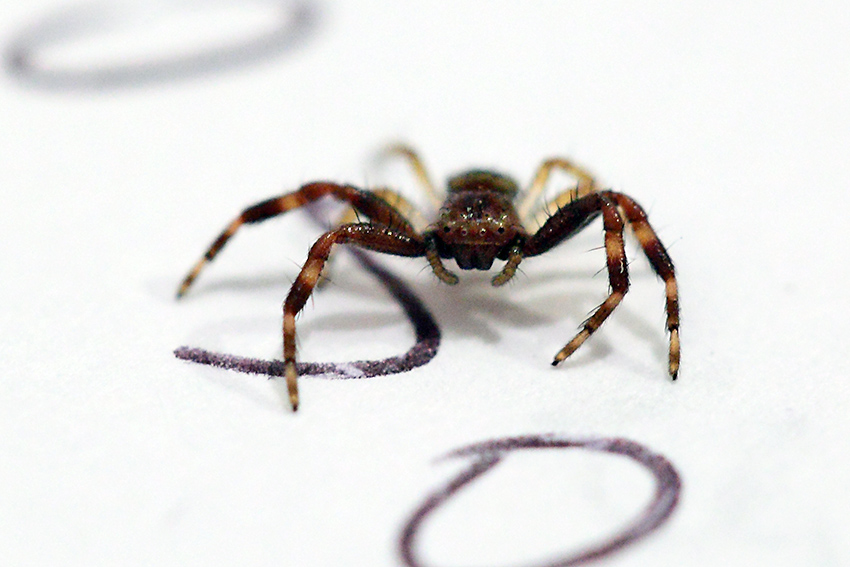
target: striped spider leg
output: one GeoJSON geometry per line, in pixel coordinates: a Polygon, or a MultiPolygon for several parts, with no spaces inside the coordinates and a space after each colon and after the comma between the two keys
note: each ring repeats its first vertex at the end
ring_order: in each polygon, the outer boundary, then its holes
{"type": "MultiPolygon", "coordinates": [[[[458,283],[458,276],[446,267],[443,260],[453,260],[460,270],[489,270],[496,259],[506,262],[491,281],[494,286],[501,286],[512,278],[523,258],[541,255],[582,230],[597,217],[602,216],[610,293],[604,302],[595,309],[576,336],[554,356],[553,366],[563,361],[585,342],[618,306],[630,287],[624,242],[624,227],[630,226],[656,274],[665,282],[667,325],[670,336],[668,370],[674,380],[677,376],[680,361],[678,291],[672,260],[649,223],[645,212],[630,196],[609,190],[600,190],[593,176],[567,159],[553,158],[542,163],[523,199],[517,204],[520,189],[512,178],[490,170],[472,169],[449,179],[443,202],[433,222],[429,225],[410,202],[391,189],[362,190],[352,186],[326,182],[309,183],[296,191],[249,206],[227,226],[181,283],[177,296],[183,296],[206,264],[212,260],[243,224],[259,223],[329,195],[351,207],[336,227],[322,235],[314,244],[284,303],[283,322],[284,373],[293,410],[298,408],[295,319],[320,280],[334,245],[348,244],[383,253],[409,257],[425,257],[438,279],[447,284],[458,283]],[[577,178],[577,187],[561,193],[549,204],[556,212],[533,215],[534,205],[554,169],[561,169],[577,178]],[[529,229],[535,219],[542,223],[536,231],[529,229]]],[[[397,145],[388,147],[384,155],[405,157],[433,202],[440,199],[418,155],[407,146],[397,145]]]]}

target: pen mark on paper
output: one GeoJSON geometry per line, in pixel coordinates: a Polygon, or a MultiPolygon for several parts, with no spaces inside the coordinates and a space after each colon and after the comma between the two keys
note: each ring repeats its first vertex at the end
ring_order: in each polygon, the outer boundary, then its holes
{"type": "Polygon", "coordinates": [[[500,439],[474,444],[451,452],[446,457],[469,457],[473,459],[471,466],[441,488],[429,495],[409,519],[403,529],[399,543],[399,551],[404,564],[409,567],[424,567],[425,563],[420,560],[415,552],[416,538],[423,523],[430,515],[454,496],[460,490],[497,466],[506,455],[515,451],[541,449],[575,449],[619,455],[633,460],[653,475],[656,483],[652,500],[640,514],[622,530],[591,546],[540,565],[544,567],[562,567],[582,565],[607,556],[628,546],[651,533],[667,520],[677,506],[682,486],[680,476],[669,460],[636,442],[621,438],[601,438],[579,439],[562,438],[551,435],[533,435],[500,439]]]}
{"type": "Polygon", "coordinates": [[[215,2],[191,2],[83,3],[62,9],[35,22],[18,33],[5,48],[4,65],[7,74],[29,85],[57,91],[80,90],[103,90],[168,82],[206,75],[263,61],[300,46],[317,28],[318,10],[313,3],[302,0],[257,0],[245,1],[219,0],[215,2]],[[255,8],[269,10],[269,21],[259,28],[234,39],[229,37],[239,30],[206,29],[217,15],[222,16],[223,9],[248,11],[255,8]],[[66,53],[75,47],[116,33],[122,34],[114,44],[117,52],[128,51],[125,56],[116,58],[112,52],[85,56],[82,63],[71,64],[50,54],[66,53]],[[176,42],[193,38],[172,36],[176,27],[184,35],[197,34],[196,45],[177,47],[176,42]],[[139,48],[136,34],[146,32],[145,45],[139,48]],[[218,43],[209,39],[212,34],[222,36],[218,43]],[[196,29],[185,26],[187,16],[196,29]],[[170,25],[164,33],[155,26],[170,25]]]}
{"type": "MultiPolygon", "coordinates": [[[[404,354],[383,359],[333,363],[299,362],[297,368],[300,375],[334,379],[347,379],[368,378],[406,372],[429,362],[436,354],[439,347],[441,335],[435,320],[421,301],[403,281],[378,264],[362,251],[351,249],[350,251],[366,269],[372,273],[400,305],[414,328],[416,337],[414,345],[404,354]]],[[[180,359],[230,370],[273,377],[284,376],[284,363],[280,360],[265,360],[212,352],[199,348],[183,346],[174,351],[175,356],[180,359]]]]}

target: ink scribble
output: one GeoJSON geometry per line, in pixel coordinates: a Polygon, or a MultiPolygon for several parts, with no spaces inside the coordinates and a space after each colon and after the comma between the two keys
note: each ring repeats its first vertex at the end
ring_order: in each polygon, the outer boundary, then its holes
{"type": "MultiPolygon", "coordinates": [[[[414,345],[404,354],[384,359],[334,363],[321,363],[301,362],[296,366],[300,375],[336,379],[368,378],[406,372],[427,363],[436,355],[440,342],[440,331],[434,319],[422,303],[401,280],[379,265],[365,253],[356,249],[349,249],[359,262],[378,279],[402,308],[413,326],[416,337],[414,345]]],[[[283,376],[284,364],[279,359],[270,361],[211,352],[198,348],[183,346],[174,351],[175,356],[180,359],[246,373],[261,374],[270,377],[283,376]]]]}
{"type": "Polygon", "coordinates": [[[656,483],[655,493],[650,503],[625,529],[592,546],[539,565],[543,567],[562,567],[582,565],[607,556],[643,538],[664,523],[672,513],[678,502],[682,484],[677,471],[667,459],[636,442],[620,438],[575,439],[561,438],[551,435],[535,435],[493,440],[468,446],[451,452],[446,457],[472,457],[473,461],[470,467],[440,489],[428,496],[407,522],[402,532],[399,544],[399,550],[403,563],[409,567],[426,567],[415,552],[416,537],[423,523],[431,514],[463,488],[491,470],[510,452],[522,450],[547,449],[577,449],[621,455],[635,461],[654,476],[656,483]]]}
{"type": "MultiPolygon", "coordinates": [[[[8,75],[32,86],[58,91],[81,90],[103,90],[163,83],[211,74],[265,60],[298,46],[316,30],[319,12],[314,5],[303,0],[278,0],[228,1],[220,0],[216,2],[192,2],[84,3],[64,8],[35,22],[19,32],[5,48],[4,65],[8,75]],[[217,45],[204,40],[205,44],[174,53],[128,56],[124,62],[98,64],[94,62],[73,66],[63,63],[50,63],[48,54],[51,49],[64,48],[116,31],[137,32],[155,21],[195,14],[200,18],[221,8],[247,8],[268,8],[273,24],[237,41],[224,41],[217,45]]],[[[149,45],[150,51],[155,54],[157,45],[149,45]]]]}

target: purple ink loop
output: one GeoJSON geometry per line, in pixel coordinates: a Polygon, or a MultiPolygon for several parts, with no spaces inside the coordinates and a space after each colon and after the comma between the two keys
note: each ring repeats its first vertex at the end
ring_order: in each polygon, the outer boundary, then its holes
{"type": "MultiPolygon", "coordinates": [[[[333,363],[298,362],[297,367],[299,375],[335,379],[354,379],[390,375],[409,371],[427,363],[436,355],[440,342],[440,331],[434,319],[419,299],[408,286],[360,250],[353,249],[349,250],[366,269],[376,276],[380,282],[400,305],[413,326],[416,337],[414,345],[404,354],[384,359],[333,363]]],[[[179,359],[245,373],[265,375],[271,378],[282,376],[284,372],[283,362],[279,360],[264,360],[208,351],[200,348],[182,346],[173,352],[179,359]]]]}
{"type": "Polygon", "coordinates": [[[445,458],[464,457],[474,457],[471,466],[427,498],[412,515],[403,529],[399,544],[399,551],[404,564],[409,567],[425,567],[414,552],[416,537],[423,523],[431,513],[445,503],[461,489],[486,473],[499,464],[504,456],[511,451],[541,449],[566,449],[570,448],[621,455],[635,461],[654,476],[656,483],[654,496],[644,510],[625,528],[611,535],[601,542],[568,555],[540,565],[544,567],[562,567],[582,565],[607,556],[628,546],[651,533],[668,519],[678,504],[682,483],[679,474],[667,459],[636,442],[620,438],[598,438],[576,439],[562,438],[552,435],[534,435],[493,440],[472,445],[450,452],[445,458]]]}
{"type": "Polygon", "coordinates": [[[10,76],[30,85],[58,91],[81,90],[103,90],[169,82],[218,72],[266,60],[300,45],[317,27],[318,11],[314,5],[303,0],[184,0],[168,2],[152,0],[120,3],[83,3],[65,8],[41,19],[21,31],[5,48],[5,69],[10,76]],[[68,52],[94,44],[103,45],[69,61],[68,52]],[[252,22],[248,29],[235,23],[244,20],[252,22]]]}

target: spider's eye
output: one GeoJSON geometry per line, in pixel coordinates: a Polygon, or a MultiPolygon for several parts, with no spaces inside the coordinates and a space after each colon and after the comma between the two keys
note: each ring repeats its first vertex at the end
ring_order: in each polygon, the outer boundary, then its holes
{"type": "Polygon", "coordinates": [[[487,231],[486,230],[485,228],[481,228],[479,232],[480,236],[486,236],[487,231]]]}
{"type": "Polygon", "coordinates": [[[459,232],[461,232],[461,236],[467,236],[468,232],[469,231],[465,228],[464,228],[459,232]]]}
{"type": "Polygon", "coordinates": [[[497,230],[497,231],[499,234],[503,234],[505,232],[505,228],[503,227],[499,227],[497,230]]]}
{"type": "Polygon", "coordinates": [[[447,226],[446,225],[443,229],[444,234],[445,233],[447,233],[451,232],[451,228],[447,226]]]}

